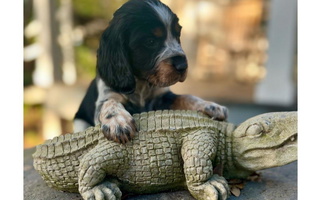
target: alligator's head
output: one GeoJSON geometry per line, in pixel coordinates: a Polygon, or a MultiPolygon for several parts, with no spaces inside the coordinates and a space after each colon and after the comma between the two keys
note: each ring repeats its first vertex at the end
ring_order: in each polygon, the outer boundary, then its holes
{"type": "Polygon", "coordinates": [[[279,112],[277,113],[268,113],[256,116],[247,120],[241,124],[234,130],[232,142],[233,150],[233,156],[237,169],[243,169],[246,171],[255,171],[278,166],[281,166],[297,160],[297,112],[279,112]]]}

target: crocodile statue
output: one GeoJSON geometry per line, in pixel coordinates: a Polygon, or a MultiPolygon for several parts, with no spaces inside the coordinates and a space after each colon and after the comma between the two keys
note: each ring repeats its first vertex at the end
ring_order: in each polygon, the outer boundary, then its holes
{"type": "Polygon", "coordinates": [[[69,192],[79,192],[85,200],[121,199],[122,191],[139,194],[150,193],[187,188],[193,197],[197,199],[227,199],[229,195],[229,188],[225,178],[245,178],[255,171],[267,168],[284,165],[293,161],[297,160],[297,112],[279,112],[262,114],[247,120],[238,126],[225,122],[213,120],[201,113],[194,111],[183,111],[163,110],[133,115],[139,131],[130,143],[124,145],[105,139],[99,125],[95,127],[90,127],[86,131],[63,135],[47,141],[43,144],[37,146],[36,151],[33,155],[35,168],[50,187],[69,192]],[[218,166],[223,166],[223,176],[216,174],[214,168],[218,166]]]}

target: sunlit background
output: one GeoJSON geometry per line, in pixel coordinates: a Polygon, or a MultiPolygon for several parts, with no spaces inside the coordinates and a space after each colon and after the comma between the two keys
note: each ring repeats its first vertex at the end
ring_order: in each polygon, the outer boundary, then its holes
{"type": "MultiPolygon", "coordinates": [[[[296,2],[291,0],[167,0],[163,0],[178,16],[183,27],[181,40],[189,62],[189,74],[187,80],[183,83],[179,83],[171,87],[173,91],[179,94],[191,94],[226,105],[256,105],[273,106],[279,108],[296,108],[297,98],[297,65],[296,61],[297,49],[296,39],[297,35],[297,13],[296,2]]],[[[96,52],[102,32],[107,26],[113,14],[126,0],[24,0],[24,147],[29,148],[58,135],[72,132],[72,120],[90,82],[95,76],[96,52]]]]}

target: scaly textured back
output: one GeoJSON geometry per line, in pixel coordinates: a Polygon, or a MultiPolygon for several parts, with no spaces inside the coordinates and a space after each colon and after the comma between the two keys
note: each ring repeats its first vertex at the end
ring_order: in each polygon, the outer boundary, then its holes
{"type": "Polygon", "coordinates": [[[204,114],[196,111],[184,110],[164,110],[162,111],[157,111],[145,112],[140,114],[136,114],[133,116],[135,120],[137,127],[140,132],[144,132],[167,131],[175,131],[179,132],[186,129],[193,128],[212,127],[221,129],[222,125],[227,123],[212,120],[204,114]]]}
{"type": "MultiPolygon", "coordinates": [[[[178,131],[182,129],[196,128],[207,127],[214,127],[220,129],[223,122],[214,121],[209,118],[205,115],[199,112],[194,111],[174,110],[165,110],[161,111],[156,111],[144,112],[140,114],[134,114],[134,119],[138,128],[139,132],[171,131],[178,131]]],[[[73,133],[59,136],[47,141],[43,144],[37,146],[36,151],[33,155],[34,160],[35,159],[39,158],[44,159],[50,159],[71,154],[73,154],[78,151],[86,150],[96,145],[103,136],[100,131],[99,124],[95,127],[91,127],[82,132],[73,133]]]]}

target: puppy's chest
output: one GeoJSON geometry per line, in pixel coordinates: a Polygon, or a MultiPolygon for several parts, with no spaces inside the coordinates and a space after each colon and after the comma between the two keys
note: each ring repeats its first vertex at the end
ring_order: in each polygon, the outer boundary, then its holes
{"type": "Polygon", "coordinates": [[[133,107],[131,108],[138,111],[136,112],[141,112],[145,111],[145,108],[146,104],[151,97],[152,99],[152,92],[150,91],[143,91],[141,92],[135,92],[135,93],[128,96],[128,106],[133,107]]]}
{"type": "Polygon", "coordinates": [[[158,90],[155,90],[155,88],[147,87],[138,87],[134,93],[127,96],[127,103],[124,105],[126,110],[130,113],[132,114],[150,111],[151,110],[149,105],[152,99],[156,97],[154,96],[157,95],[158,90]]]}

